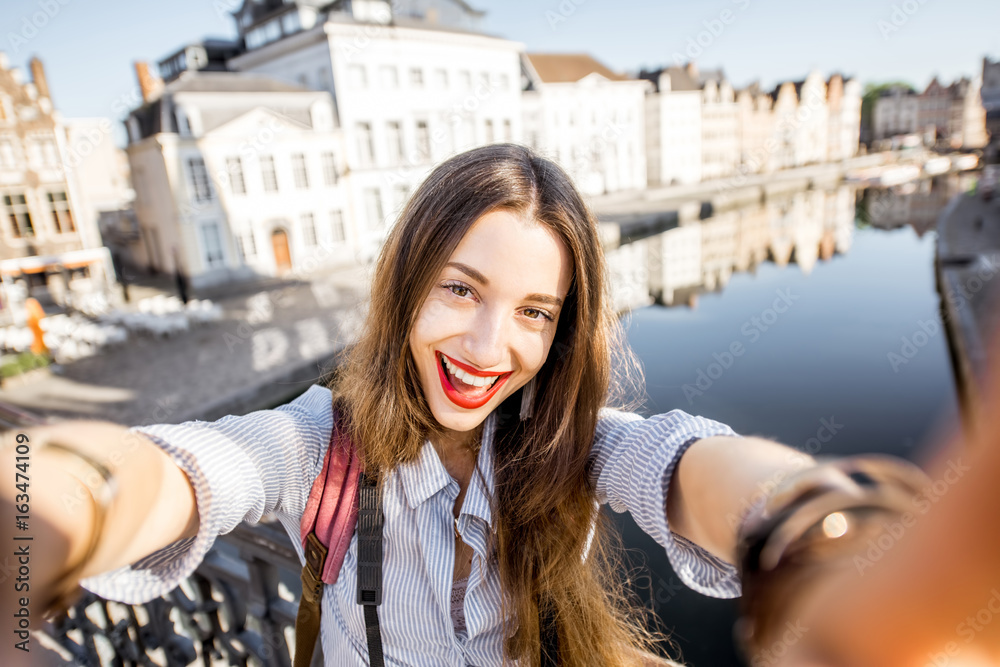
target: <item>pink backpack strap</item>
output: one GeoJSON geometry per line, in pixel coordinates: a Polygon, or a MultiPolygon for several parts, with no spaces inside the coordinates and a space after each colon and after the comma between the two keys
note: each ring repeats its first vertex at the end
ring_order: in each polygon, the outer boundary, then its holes
{"type": "Polygon", "coordinates": [[[357,521],[357,500],[361,467],[355,447],[343,431],[335,415],[330,443],[324,458],[322,471],[313,483],[300,526],[303,549],[307,550],[309,533],[313,533],[328,552],[322,564],[321,581],[328,584],[335,583],[354,532],[357,521]]]}
{"type": "Polygon", "coordinates": [[[325,455],[322,470],[313,483],[300,525],[300,535],[306,562],[301,572],[302,592],[295,625],[296,645],[293,667],[310,667],[320,627],[322,589],[324,585],[336,582],[357,523],[359,482],[361,467],[355,448],[341,427],[335,411],[330,442],[325,455]]]}

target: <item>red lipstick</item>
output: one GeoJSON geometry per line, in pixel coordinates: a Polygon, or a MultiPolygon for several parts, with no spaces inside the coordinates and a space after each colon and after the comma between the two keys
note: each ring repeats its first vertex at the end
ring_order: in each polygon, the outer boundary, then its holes
{"type": "MultiPolygon", "coordinates": [[[[513,372],[502,373],[488,392],[478,397],[469,397],[462,394],[453,386],[442,362],[442,353],[438,352],[438,371],[443,390],[448,398],[459,407],[467,409],[475,409],[483,406],[495,395],[513,372]]],[[[449,362],[454,364],[463,370],[478,377],[494,377],[498,374],[488,374],[477,371],[460,362],[448,357],[449,362]]]]}

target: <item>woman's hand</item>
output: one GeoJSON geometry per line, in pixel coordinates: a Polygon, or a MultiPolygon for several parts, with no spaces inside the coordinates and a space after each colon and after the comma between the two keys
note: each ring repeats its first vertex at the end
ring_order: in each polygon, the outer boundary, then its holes
{"type": "Polygon", "coordinates": [[[978,667],[1000,663],[1000,410],[1000,336],[992,347],[992,363],[976,420],[964,438],[958,433],[941,447],[935,462],[927,468],[930,481],[914,502],[906,521],[889,522],[873,540],[865,540],[840,568],[832,564],[816,577],[809,592],[785,607],[786,620],[808,628],[800,644],[770,664],[797,665],[817,664],[805,656],[828,656],[828,664],[881,667],[978,667]]]}
{"type": "Polygon", "coordinates": [[[197,530],[197,514],[193,491],[186,476],[161,449],[144,437],[118,425],[106,422],[74,421],[5,434],[0,459],[10,481],[0,486],[0,531],[5,549],[26,559],[30,577],[20,588],[5,583],[0,594],[3,609],[17,609],[24,598],[34,628],[56,596],[74,587],[80,579],[128,564],[197,530]],[[103,500],[107,504],[101,535],[96,534],[103,500]],[[15,473],[25,469],[27,480],[17,478],[24,486],[15,486],[15,473]],[[110,474],[111,482],[106,482],[103,473],[110,474]]]}

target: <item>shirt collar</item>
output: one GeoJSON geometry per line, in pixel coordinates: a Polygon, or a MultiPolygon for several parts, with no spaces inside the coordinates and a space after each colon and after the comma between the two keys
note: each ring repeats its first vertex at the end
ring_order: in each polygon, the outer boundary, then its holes
{"type": "MultiPolygon", "coordinates": [[[[441,462],[432,444],[426,439],[416,460],[399,466],[399,474],[409,507],[414,509],[443,489],[453,480],[441,462]]],[[[462,513],[480,517],[488,526],[491,521],[489,499],[493,494],[495,486],[493,464],[493,442],[496,419],[495,413],[490,413],[484,425],[481,447],[477,459],[478,471],[474,471],[463,504],[462,513]]]]}

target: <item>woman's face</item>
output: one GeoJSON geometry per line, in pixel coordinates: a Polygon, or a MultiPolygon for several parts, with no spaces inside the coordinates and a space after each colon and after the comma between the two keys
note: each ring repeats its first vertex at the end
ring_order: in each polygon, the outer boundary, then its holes
{"type": "Polygon", "coordinates": [[[450,432],[466,433],[477,427],[502,401],[528,382],[544,364],[555,335],[557,322],[572,279],[572,258],[563,241],[550,229],[504,209],[488,213],[475,222],[450,257],[420,309],[409,341],[424,395],[437,422],[450,432]]]}

